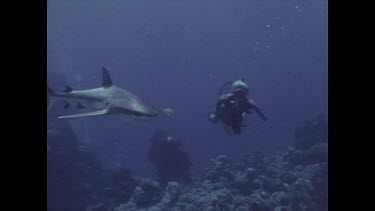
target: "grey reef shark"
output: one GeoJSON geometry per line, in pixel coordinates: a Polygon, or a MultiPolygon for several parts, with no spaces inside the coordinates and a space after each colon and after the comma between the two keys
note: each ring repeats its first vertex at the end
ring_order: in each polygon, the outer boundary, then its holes
{"type": "Polygon", "coordinates": [[[65,102],[65,108],[67,108],[71,105],[75,105],[79,108],[85,108],[92,109],[93,112],[84,113],[72,115],[62,116],[58,117],[61,119],[68,119],[106,115],[115,116],[128,121],[146,121],[154,118],[162,114],[169,116],[174,115],[174,112],[169,108],[161,109],[148,104],[132,93],[118,87],[113,84],[108,71],[106,67],[102,67],[102,86],[98,88],[74,91],[71,87],[66,86],[64,92],[57,92],[47,86],[47,114],[53,103],[57,101],[61,101],[65,102]]]}

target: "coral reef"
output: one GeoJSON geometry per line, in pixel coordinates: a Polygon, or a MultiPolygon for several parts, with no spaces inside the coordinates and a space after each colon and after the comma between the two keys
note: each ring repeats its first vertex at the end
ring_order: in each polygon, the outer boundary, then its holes
{"type": "MultiPolygon", "coordinates": [[[[225,155],[221,155],[209,162],[200,177],[194,179],[191,184],[184,184],[176,182],[171,182],[162,190],[158,188],[144,190],[144,183],[139,183],[130,201],[117,207],[115,211],[134,210],[170,210],[174,211],[183,210],[228,210],[243,211],[247,210],[254,211],[310,211],[317,210],[324,211],[328,210],[328,144],[326,123],[320,117],[297,129],[297,141],[284,152],[267,155],[255,152],[247,155],[240,161],[234,162],[225,155]],[[135,201],[139,196],[148,198],[147,200],[135,201]]],[[[148,182],[154,185],[155,182],[148,182]]]]}
{"type": "MultiPolygon", "coordinates": [[[[135,190],[130,201],[117,207],[115,211],[134,210],[228,210],[250,210],[259,211],[276,210],[280,211],[299,210],[328,210],[327,206],[327,186],[328,182],[326,154],[321,153],[317,153],[312,160],[306,163],[292,162],[298,157],[310,156],[311,151],[301,151],[290,147],[287,152],[267,156],[263,156],[259,154],[250,155],[238,163],[233,163],[226,155],[221,155],[217,158],[210,161],[208,166],[199,178],[195,179],[193,184],[189,185],[184,185],[177,182],[169,182],[164,190],[160,190],[155,182],[149,182],[153,188],[144,189],[145,182],[141,182],[135,190]],[[135,199],[142,197],[141,201],[135,199]],[[318,155],[323,156],[318,159],[318,155]]],[[[315,145],[312,147],[320,149],[322,147],[315,145]]]]}
{"type": "Polygon", "coordinates": [[[156,168],[158,173],[156,179],[142,178],[134,178],[128,169],[105,170],[101,168],[100,164],[88,151],[84,145],[78,143],[69,124],[50,121],[49,127],[47,152],[48,158],[48,210],[54,211],[63,210],[110,211],[168,211],[207,211],[231,210],[238,211],[324,211],[328,210],[328,146],[327,139],[321,136],[317,137],[320,132],[315,127],[325,130],[322,123],[318,124],[314,121],[306,127],[306,133],[315,136],[309,138],[301,133],[299,137],[306,137],[283,152],[265,155],[257,152],[250,153],[237,162],[225,155],[221,155],[211,160],[200,176],[193,179],[190,177],[189,168],[191,164],[186,152],[180,149],[181,142],[161,130],[157,131],[151,141],[151,147],[149,153],[149,158],[156,168]]]}
{"type": "Polygon", "coordinates": [[[109,183],[107,187],[104,188],[102,192],[98,193],[101,194],[97,198],[96,203],[91,204],[92,208],[87,210],[97,211],[101,211],[112,210],[119,205],[123,203],[123,201],[128,201],[131,197],[135,188],[137,185],[137,179],[133,178],[129,169],[122,168],[124,169],[119,169],[113,172],[107,172],[112,179],[109,183]]]}

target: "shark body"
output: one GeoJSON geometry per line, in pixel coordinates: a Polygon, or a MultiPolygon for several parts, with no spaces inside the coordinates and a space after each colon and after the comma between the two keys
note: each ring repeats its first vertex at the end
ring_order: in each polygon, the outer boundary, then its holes
{"type": "Polygon", "coordinates": [[[73,89],[67,86],[64,92],[56,92],[47,86],[47,92],[49,100],[49,104],[47,109],[47,113],[54,102],[59,101],[65,101],[65,108],[67,108],[71,105],[77,105],[78,108],[88,108],[95,111],[86,113],[58,117],[61,119],[68,119],[104,115],[109,115],[118,117],[124,120],[146,121],[155,118],[160,114],[164,114],[170,116],[175,113],[169,108],[161,109],[148,104],[132,93],[118,87],[113,84],[107,69],[103,66],[102,71],[103,79],[101,87],[92,89],[74,91],[73,89]]]}

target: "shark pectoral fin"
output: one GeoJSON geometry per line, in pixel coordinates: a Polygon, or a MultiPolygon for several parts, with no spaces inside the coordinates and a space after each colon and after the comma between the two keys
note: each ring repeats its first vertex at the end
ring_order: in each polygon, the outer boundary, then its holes
{"type": "Polygon", "coordinates": [[[60,116],[59,119],[67,119],[78,118],[94,116],[104,115],[108,114],[109,109],[106,108],[106,109],[98,111],[86,113],[78,114],[74,115],[60,116]]]}

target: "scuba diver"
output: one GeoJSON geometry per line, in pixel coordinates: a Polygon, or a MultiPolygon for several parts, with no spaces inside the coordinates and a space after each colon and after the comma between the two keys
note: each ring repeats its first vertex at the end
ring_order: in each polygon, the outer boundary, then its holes
{"type": "Polygon", "coordinates": [[[151,141],[151,145],[148,154],[148,160],[152,163],[155,168],[157,174],[158,180],[162,186],[166,185],[169,181],[175,181],[183,183],[187,183],[191,182],[190,168],[192,164],[189,156],[187,152],[182,149],[182,142],[178,139],[167,134],[167,132],[159,128],[154,134],[150,141],[151,141]]]}
{"type": "Polygon", "coordinates": [[[253,109],[265,122],[267,118],[260,109],[252,100],[247,98],[248,88],[245,79],[240,79],[240,80],[228,82],[223,85],[222,86],[219,93],[219,99],[216,106],[216,111],[209,114],[209,120],[214,124],[220,121],[227,125],[231,127],[234,134],[238,134],[241,132],[241,128],[246,126],[242,124],[245,114],[251,114],[253,109]],[[226,94],[221,93],[225,86],[230,85],[228,84],[232,84],[232,93],[226,94]]]}

